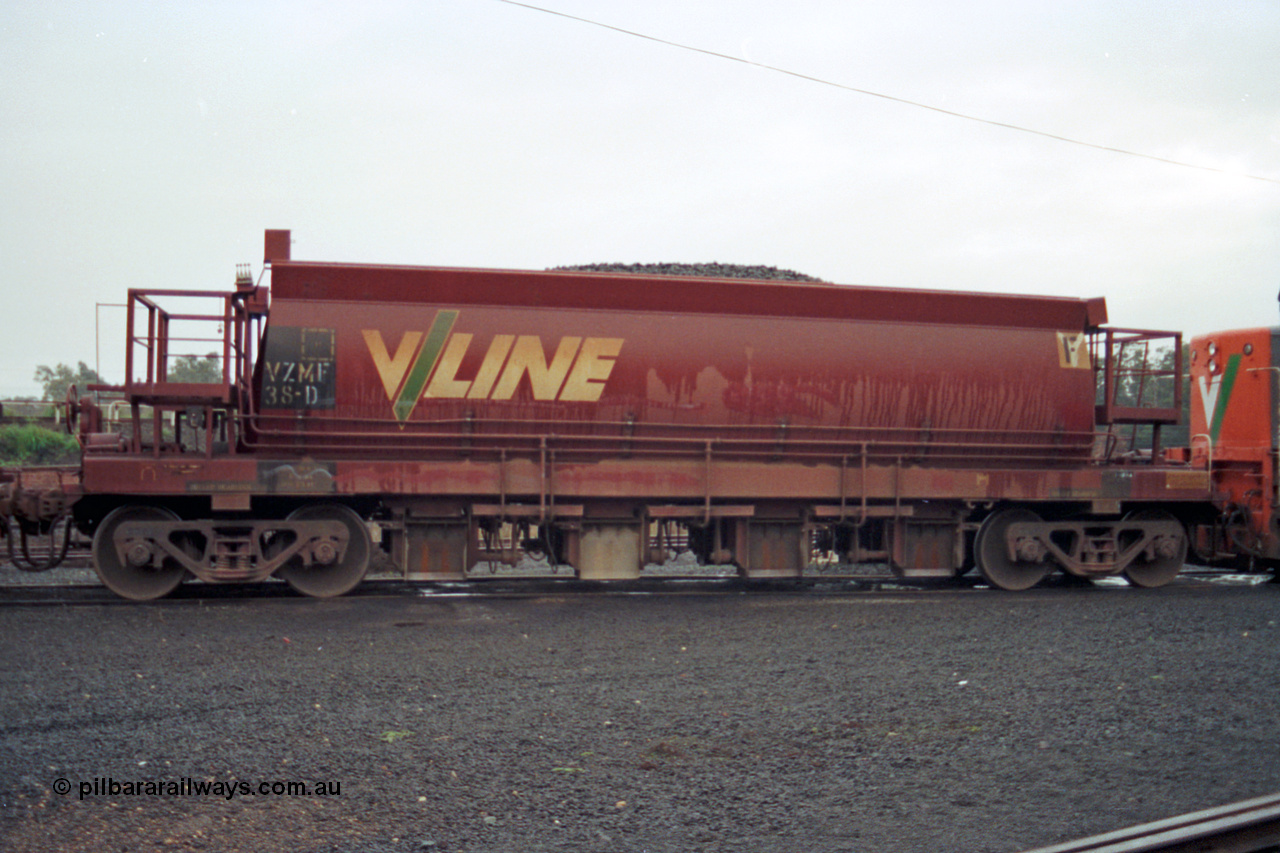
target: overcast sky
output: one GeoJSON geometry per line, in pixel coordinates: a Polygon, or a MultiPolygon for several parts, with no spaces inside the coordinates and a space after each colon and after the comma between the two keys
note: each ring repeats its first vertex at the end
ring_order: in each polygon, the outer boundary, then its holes
{"type": "Polygon", "coordinates": [[[299,259],[529,268],[592,262],[718,261],[783,266],[839,283],[1107,297],[1113,326],[1203,331],[1280,323],[1280,2],[1191,2],[952,2],[816,0],[541,0],[542,7],[847,86],[1100,145],[1227,170],[1210,172],[1070,144],[814,82],[494,0],[398,2],[19,2],[0,17],[0,269],[6,280],[0,316],[0,398],[37,393],[35,365],[98,360],[95,320],[101,319],[101,369],[110,381],[123,380],[123,311],[94,303],[120,303],[128,287],[229,289],[238,262],[260,268],[263,229],[290,227],[299,259]]]}

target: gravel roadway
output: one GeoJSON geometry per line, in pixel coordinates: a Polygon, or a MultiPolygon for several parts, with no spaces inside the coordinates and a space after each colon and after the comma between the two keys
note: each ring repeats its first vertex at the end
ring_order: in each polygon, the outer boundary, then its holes
{"type": "Polygon", "coordinates": [[[1183,578],[1165,590],[1055,586],[1014,594],[967,588],[802,594],[682,591],[647,595],[609,595],[540,588],[535,594],[461,598],[419,593],[402,587],[328,602],[291,597],[196,596],[143,605],[104,602],[1,606],[0,848],[9,851],[537,851],[928,851],[1008,853],[1279,791],[1280,584],[1227,585],[1183,578]]]}

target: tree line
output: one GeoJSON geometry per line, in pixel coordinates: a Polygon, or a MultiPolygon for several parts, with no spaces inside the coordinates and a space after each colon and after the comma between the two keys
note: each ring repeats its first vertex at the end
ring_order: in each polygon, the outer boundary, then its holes
{"type": "MultiPolygon", "coordinates": [[[[74,464],[78,457],[79,446],[75,438],[63,431],[49,429],[34,422],[13,422],[0,425],[0,465],[29,465],[74,464]]],[[[88,385],[113,385],[81,360],[75,367],[60,363],[54,366],[38,365],[33,378],[42,388],[41,400],[56,403],[64,401],[71,386],[76,386],[78,396],[86,393],[88,385]]],[[[222,381],[221,361],[216,353],[205,356],[182,356],[172,360],[167,379],[172,382],[199,383],[217,383],[222,381]]]]}
{"type": "MultiPolygon", "coordinates": [[[[63,363],[54,366],[38,365],[33,379],[42,386],[42,401],[61,401],[65,399],[69,388],[74,385],[79,393],[83,393],[88,385],[95,384],[102,385],[113,384],[101,376],[81,360],[75,368],[63,363]]],[[[191,355],[178,357],[172,360],[166,381],[188,383],[218,383],[222,381],[221,361],[217,354],[211,353],[203,357],[191,355]]]]}

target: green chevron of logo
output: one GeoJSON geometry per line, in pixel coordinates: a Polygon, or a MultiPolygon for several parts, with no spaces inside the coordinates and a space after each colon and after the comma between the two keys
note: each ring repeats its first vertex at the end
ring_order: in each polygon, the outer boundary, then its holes
{"type": "Polygon", "coordinates": [[[1217,444],[1220,430],[1224,419],[1227,406],[1242,358],[1240,354],[1235,354],[1228,357],[1227,363],[1222,377],[1212,421],[1209,432],[1212,443],[1217,444]]]}
{"type": "Polygon", "coordinates": [[[441,310],[436,314],[425,340],[393,407],[397,421],[404,423],[411,415],[435,366],[458,315],[458,311],[441,310]]]}

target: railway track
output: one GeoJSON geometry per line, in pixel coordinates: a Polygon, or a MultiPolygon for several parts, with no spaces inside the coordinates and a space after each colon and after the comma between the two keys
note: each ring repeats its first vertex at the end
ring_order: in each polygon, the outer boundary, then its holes
{"type": "MultiPolygon", "coordinates": [[[[412,581],[389,574],[372,575],[348,595],[358,597],[414,596],[431,597],[532,597],[559,593],[617,595],[792,593],[813,596],[887,592],[951,592],[986,589],[983,580],[975,574],[947,580],[903,580],[885,572],[851,577],[808,576],[799,580],[748,580],[731,576],[671,577],[656,575],[633,581],[584,581],[565,574],[499,575],[480,574],[467,581],[412,581]]],[[[0,605],[136,604],[119,597],[101,585],[86,555],[68,559],[60,568],[42,573],[23,572],[0,562],[0,605]]],[[[169,599],[181,602],[287,598],[298,596],[282,581],[272,581],[255,584],[210,584],[192,580],[179,587],[169,599]]],[[[1196,566],[1187,568],[1174,583],[1183,586],[1206,585],[1250,586],[1273,581],[1273,575],[1245,574],[1196,566]]],[[[1041,585],[1047,589],[1074,586],[1126,587],[1122,579],[1106,578],[1091,582],[1061,575],[1050,578],[1041,585]]]]}
{"type": "Polygon", "coordinates": [[[1074,841],[1033,850],[1027,853],[1272,853],[1280,850],[1280,793],[1277,793],[1074,841]]]}
{"type": "MultiPolygon", "coordinates": [[[[578,595],[759,594],[835,595],[909,589],[928,591],[924,585],[903,585],[891,577],[822,582],[786,583],[775,581],[748,581],[735,578],[672,580],[643,579],[638,581],[582,581],[570,578],[504,578],[458,582],[417,582],[387,577],[367,580],[344,597],[420,597],[521,598],[566,593],[578,595]]],[[[7,605],[138,604],[119,597],[98,583],[90,570],[59,583],[0,583],[0,608],[7,605]]],[[[298,598],[298,594],[282,582],[271,581],[255,584],[211,584],[189,582],[158,603],[177,602],[298,598]]],[[[955,591],[973,588],[974,582],[961,582],[937,588],[955,591]]]]}

